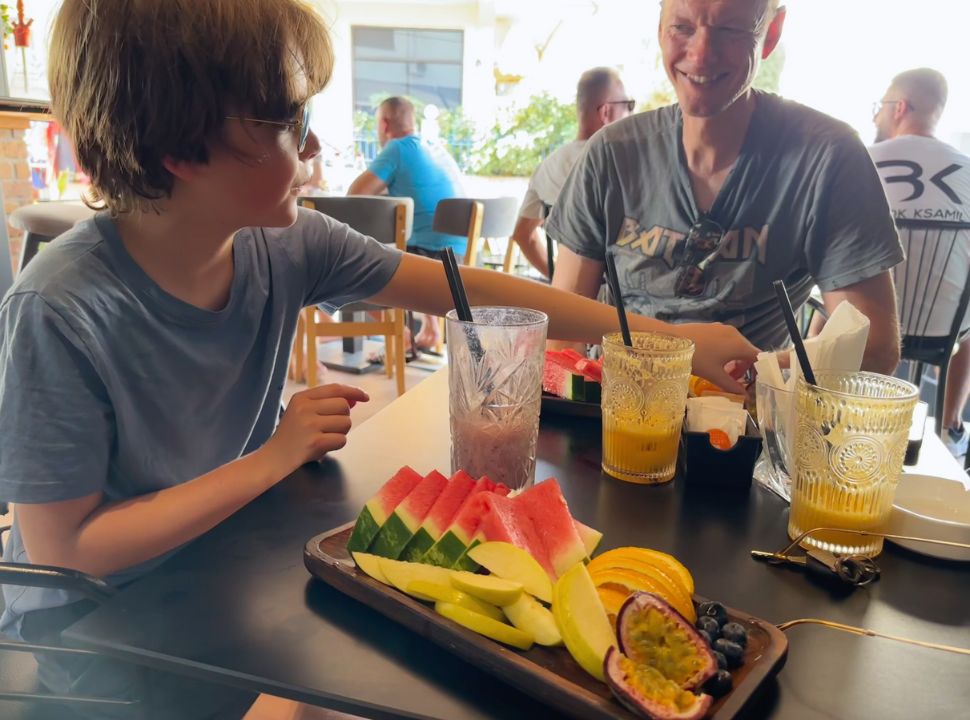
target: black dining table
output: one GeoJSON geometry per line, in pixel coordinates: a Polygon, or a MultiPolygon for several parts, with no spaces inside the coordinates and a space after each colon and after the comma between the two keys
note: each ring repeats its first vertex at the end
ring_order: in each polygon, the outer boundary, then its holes
{"type": "MultiPolygon", "coordinates": [[[[446,369],[429,377],[351,432],[348,445],[319,463],[308,464],[65,631],[68,643],[146,666],[293,699],[367,717],[504,720],[558,717],[550,708],[312,577],[302,564],[307,539],[354,519],[364,503],[402,464],[422,472],[450,469],[446,369]]],[[[692,571],[698,593],[773,623],[813,617],[927,642],[970,648],[970,563],[937,560],[890,545],[878,559],[883,576],[871,585],[846,592],[812,581],[798,571],[752,561],[751,549],[778,550],[787,545],[787,503],[755,483],[748,492],[725,493],[687,487],[681,479],[657,487],[615,481],[600,472],[601,434],[599,420],[548,414],[541,419],[536,478],[557,477],[575,518],[604,532],[601,550],[631,544],[671,552],[692,571]]],[[[970,657],[811,625],[788,629],[789,655],[778,677],[766,681],[743,715],[752,718],[842,719],[970,717],[970,657]]],[[[925,439],[920,471],[965,478],[934,435],[925,439]]]]}

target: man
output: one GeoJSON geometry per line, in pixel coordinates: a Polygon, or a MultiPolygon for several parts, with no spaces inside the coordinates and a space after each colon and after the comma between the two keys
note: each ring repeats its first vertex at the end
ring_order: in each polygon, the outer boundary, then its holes
{"type": "Polygon", "coordinates": [[[544,222],[547,207],[554,206],[565,181],[580,155],[588,139],[602,127],[629,115],[635,107],[635,101],[627,98],[623,84],[617,72],[607,67],[596,67],[583,73],[577,85],[576,102],[578,131],[576,139],[553,152],[537,167],[529,183],[512,237],[530,263],[543,274],[548,274],[547,248],[539,228],[544,222]]]}
{"type": "MultiPolygon", "coordinates": [[[[438,259],[446,248],[451,247],[459,257],[464,257],[468,238],[439,233],[432,230],[435,209],[441,199],[463,196],[460,171],[452,157],[439,145],[423,141],[416,133],[414,105],[404,97],[389,97],[378,106],[376,117],[378,140],[382,150],[366,170],[352,182],[347,195],[377,195],[386,193],[394,197],[411,197],[414,202],[413,230],[407,248],[409,252],[438,259]]],[[[431,316],[422,316],[422,326],[414,341],[415,348],[422,349],[434,348],[441,340],[440,324],[431,316]]]]}
{"type": "MultiPolygon", "coordinates": [[[[945,78],[935,70],[923,68],[901,73],[895,77],[881,100],[874,107],[873,121],[876,127],[876,144],[868,149],[879,172],[894,215],[898,218],[922,218],[966,222],[970,221],[970,158],[935,137],[936,126],[946,104],[948,90],[945,78]]],[[[934,337],[947,335],[970,268],[970,239],[964,232],[947,261],[925,263],[927,272],[944,274],[933,312],[925,326],[903,327],[903,334],[934,337]]],[[[965,339],[952,359],[946,385],[943,419],[947,432],[942,434],[945,443],[955,456],[966,454],[970,436],[963,426],[962,415],[970,390],[970,343],[965,339]]],[[[908,254],[918,262],[923,255],[911,246],[908,254]]]]}
{"type": "Polygon", "coordinates": [[[786,11],[773,0],[664,0],[659,31],[664,66],[679,101],[677,105],[633,116],[608,126],[590,140],[550,217],[548,228],[561,245],[553,285],[592,297],[600,287],[606,252],[614,256],[627,309],[672,321],[717,320],[736,325],[756,346],[779,347],[788,344],[787,331],[772,288],[772,280],[784,279],[796,308],[804,302],[814,284],[820,286],[828,310],[847,299],[871,319],[871,328],[863,368],[890,373],[898,363],[899,343],[891,269],[903,256],[884,194],[865,148],[849,127],[822,114],[750,87],[761,63],[779,43],[786,11]]]}

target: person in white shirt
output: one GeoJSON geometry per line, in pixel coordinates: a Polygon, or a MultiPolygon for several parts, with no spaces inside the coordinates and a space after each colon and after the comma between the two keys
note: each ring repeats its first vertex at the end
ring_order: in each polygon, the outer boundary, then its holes
{"type": "MultiPolygon", "coordinates": [[[[895,77],[881,100],[873,106],[873,120],[876,127],[876,143],[869,148],[896,219],[919,219],[970,222],[970,157],[935,137],[936,126],[945,107],[948,92],[945,77],[933,69],[921,68],[903,72],[895,77]]],[[[964,233],[946,261],[926,263],[925,273],[942,273],[942,282],[926,327],[902,327],[902,334],[935,337],[948,335],[953,316],[970,270],[970,233],[964,233]]],[[[950,363],[943,411],[944,441],[954,455],[965,455],[970,437],[962,423],[962,413],[970,392],[970,341],[964,339],[950,363]]],[[[970,317],[964,319],[964,330],[970,329],[970,317]]],[[[925,319],[925,314],[913,313],[925,319]]]]}
{"type": "Polygon", "coordinates": [[[598,66],[583,73],[577,85],[576,105],[579,129],[575,140],[559,148],[544,159],[533,173],[522,204],[512,238],[520,247],[527,260],[544,275],[548,274],[547,248],[541,229],[548,208],[555,204],[562,186],[581,154],[587,140],[599,129],[630,114],[635,109],[635,101],[626,97],[624,86],[616,70],[598,66]]]}

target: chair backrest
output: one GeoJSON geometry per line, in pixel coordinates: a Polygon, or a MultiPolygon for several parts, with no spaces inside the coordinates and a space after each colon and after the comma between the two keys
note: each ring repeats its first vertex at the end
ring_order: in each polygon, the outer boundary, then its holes
{"type": "Polygon", "coordinates": [[[480,237],[491,238],[502,238],[511,236],[518,216],[519,202],[515,197],[483,198],[453,198],[441,200],[436,207],[433,223],[433,231],[450,234],[468,236],[472,204],[476,202],[482,204],[483,213],[480,237]]]}
{"type": "Polygon", "coordinates": [[[302,205],[320,212],[348,225],[356,231],[374,238],[384,244],[393,244],[403,250],[412,231],[414,210],[413,199],[405,197],[368,196],[323,196],[301,198],[302,205]]]}
{"type": "Polygon", "coordinates": [[[967,324],[967,308],[970,303],[970,223],[904,219],[897,219],[896,223],[907,260],[893,268],[902,335],[915,337],[952,337],[953,342],[967,324]]]}
{"type": "Polygon", "coordinates": [[[79,201],[51,201],[34,203],[17,208],[9,216],[10,225],[25,232],[52,239],[71,229],[75,224],[92,216],[96,212],[79,201]]]}

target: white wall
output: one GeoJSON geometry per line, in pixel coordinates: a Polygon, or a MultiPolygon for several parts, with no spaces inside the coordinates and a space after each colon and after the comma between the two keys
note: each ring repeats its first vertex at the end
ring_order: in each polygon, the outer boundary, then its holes
{"type": "Polygon", "coordinates": [[[321,138],[341,149],[350,147],[353,137],[353,105],[351,28],[356,25],[433,29],[463,30],[463,107],[466,113],[475,118],[491,117],[494,106],[494,82],[492,71],[495,57],[493,24],[494,16],[476,2],[458,3],[394,3],[317,0],[331,24],[336,60],[333,79],[315,103],[313,129],[321,138]]]}

